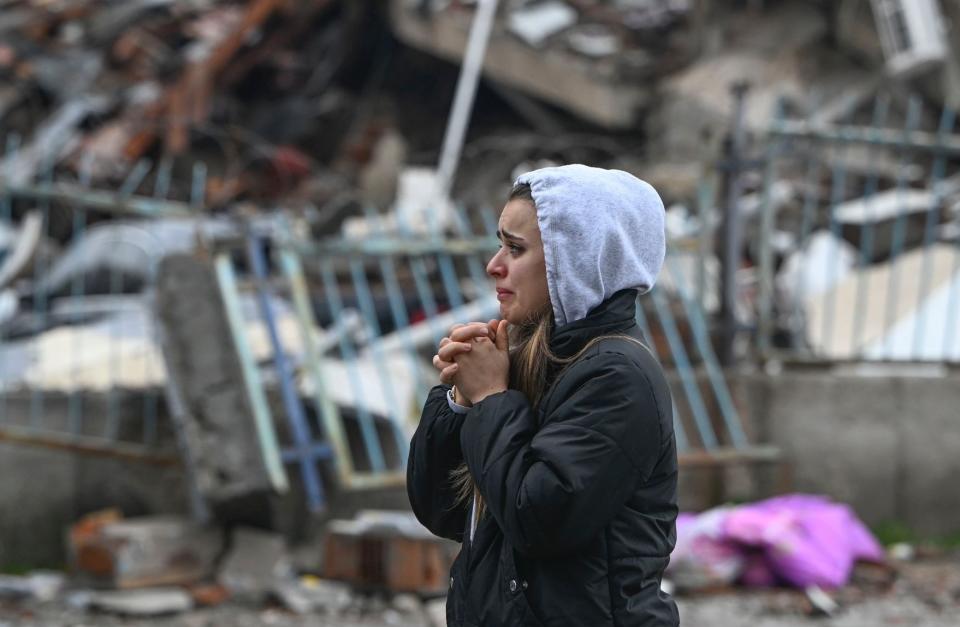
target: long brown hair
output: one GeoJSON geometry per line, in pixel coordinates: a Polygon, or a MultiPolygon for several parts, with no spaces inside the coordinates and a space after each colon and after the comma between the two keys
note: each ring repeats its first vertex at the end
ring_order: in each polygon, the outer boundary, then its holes
{"type": "MultiPolygon", "coordinates": [[[[528,320],[521,324],[507,326],[510,340],[508,388],[524,393],[529,402],[531,409],[536,410],[550,384],[563,369],[576,360],[598,341],[611,337],[622,337],[631,341],[638,341],[631,337],[618,335],[600,336],[592,339],[571,357],[559,357],[550,348],[550,341],[555,323],[551,304],[548,302],[544,309],[536,313],[528,320]]],[[[455,508],[467,504],[476,493],[478,519],[485,513],[485,501],[476,489],[475,481],[466,464],[462,463],[449,474],[455,491],[455,508]]],[[[507,200],[522,199],[534,204],[529,184],[518,184],[513,187],[507,200]]]]}

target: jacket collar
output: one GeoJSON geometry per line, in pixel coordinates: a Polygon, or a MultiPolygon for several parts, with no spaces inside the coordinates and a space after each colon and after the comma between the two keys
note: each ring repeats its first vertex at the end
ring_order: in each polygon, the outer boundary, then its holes
{"type": "Polygon", "coordinates": [[[555,329],[550,340],[550,348],[558,356],[564,358],[574,355],[593,338],[604,335],[629,333],[636,327],[635,314],[637,291],[633,289],[625,289],[617,292],[589,312],[586,317],[555,329]]]}

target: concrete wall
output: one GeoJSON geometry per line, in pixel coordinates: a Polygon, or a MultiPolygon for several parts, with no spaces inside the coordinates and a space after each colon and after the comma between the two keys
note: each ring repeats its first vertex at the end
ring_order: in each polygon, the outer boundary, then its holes
{"type": "Polygon", "coordinates": [[[960,532],[960,378],[956,374],[934,377],[884,375],[865,377],[827,370],[788,372],[775,376],[756,375],[735,377],[734,385],[751,418],[752,429],[759,439],[779,446],[791,471],[794,490],[827,494],[850,505],[870,525],[897,521],[920,533],[934,536],[960,532]]]}

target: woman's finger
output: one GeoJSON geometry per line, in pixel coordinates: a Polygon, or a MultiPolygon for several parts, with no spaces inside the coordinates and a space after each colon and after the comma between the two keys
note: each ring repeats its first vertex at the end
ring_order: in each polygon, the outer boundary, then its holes
{"type": "Polygon", "coordinates": [[[433,366],[438,370],[442,370],[452,364],[452,362],[443,361],[438,355],[434,355],[432,362],[433,366]]]}
{"type": "Polygon", "coordinates": [[[441,371],[440,377],[440,381],[445,384],[454,384],[454,379],[459,369],[457,364],[452,364],[441,371]]]}
{"type": "Polygon", "coordinates": [[[471,350],[472,346],[468,343],[462,342],[450,342],[439,349],[437,354],[442,361],[453,362],[455,356],[471,350]]]}
{"type": "Polygon", "coordinates": [[[480,337],[490,337],[490,330],[487,324],[483,323],[473,323],[463,326],[451,332],[450,339],[455,342],[468,342],[480,337]]]}
{"type": "Polygon", "coordinates": [[[442,347],[452,341],[449,337],[445,337],[441,339],[439,343],[439,347],[442,347]]]}

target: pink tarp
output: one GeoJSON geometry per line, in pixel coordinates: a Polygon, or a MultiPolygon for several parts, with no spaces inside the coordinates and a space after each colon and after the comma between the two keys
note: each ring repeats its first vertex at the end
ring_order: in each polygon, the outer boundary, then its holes
{"type": "Polygon", "coordinates": [[[713,509],[698,515],[682,513],[677,522],[678,540],[667,575],[676,578],[678,585],[690,587],[738,582],[752,586],[772,585],[780,583],[800,587],[810,586],[837,587],[846,584],[856,560],[883,561],[885,551],[847,505],[834,503],[822,496],[796,494],[778,497],[752,504],[713,509]]]}

